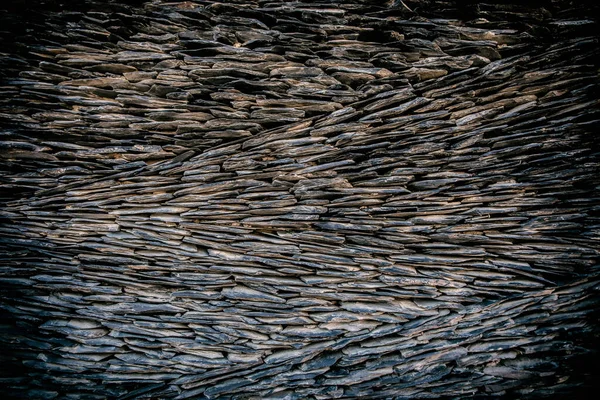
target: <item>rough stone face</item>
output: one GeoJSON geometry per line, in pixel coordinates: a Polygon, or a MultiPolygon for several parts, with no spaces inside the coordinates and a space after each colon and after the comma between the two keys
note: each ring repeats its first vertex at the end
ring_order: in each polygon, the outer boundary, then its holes
{"type": "Polygon", "coordinates": [[[0,381],[5,398],[57,399],[264,399],[575,398],[598,386],[600,211],[599,81],[597,5],[570,2],[334,1],[317,2],[255,1],[82,1],[13,1],[0,16],[0,381]]]}

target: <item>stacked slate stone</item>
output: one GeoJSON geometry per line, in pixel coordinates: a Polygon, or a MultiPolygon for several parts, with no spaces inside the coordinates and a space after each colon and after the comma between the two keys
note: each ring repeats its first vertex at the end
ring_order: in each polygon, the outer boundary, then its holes
{"type": "Polygon", "coordinates": [[[590,10],[567,2],[458,4],[448,1],[345,1],[289,2],[279,0],[98,2],[22,2],[1,15],[0,147],[2,362],[2,396],[38,399],[276,399],[547,398],[578,393],[594,383],[593,364],[598,336],[600,223],[598,23],[590,10]]]}

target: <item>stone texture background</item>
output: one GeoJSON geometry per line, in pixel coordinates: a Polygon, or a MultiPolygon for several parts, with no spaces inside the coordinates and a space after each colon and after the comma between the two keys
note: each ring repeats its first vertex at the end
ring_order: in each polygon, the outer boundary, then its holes
{"type": "Polygon", "coordinates": [[[151,399],[510,398],[580,398],[597,385],[599,255],[598,37],[597,8],[590,2],[546,1],[533,2],[369,1],[286,2],[241,0],[228,2],[19,1],[4,5],[0,18],[0,226],[1,384],[2,398],[60,399],[151,399]]]}

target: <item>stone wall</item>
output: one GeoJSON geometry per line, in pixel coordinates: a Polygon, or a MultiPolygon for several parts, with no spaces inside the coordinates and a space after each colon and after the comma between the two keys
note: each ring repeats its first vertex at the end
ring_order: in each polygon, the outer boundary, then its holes
{"type": "Polygon", "coordinates": [[[53,399],[298,399],[577,398],[597,386],[600,220],[598,36],[597,7],[580,2],[327,1],[299,2],[238,0],[223,2],[16,1],[0,17],[0,304],[3,311],[0,335],[3,398],[53,399]]]}

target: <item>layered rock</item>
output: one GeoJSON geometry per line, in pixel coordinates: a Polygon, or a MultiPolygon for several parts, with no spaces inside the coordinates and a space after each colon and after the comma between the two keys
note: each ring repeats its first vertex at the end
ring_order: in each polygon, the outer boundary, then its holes
{"type": "Polygon", "coordinates": [[[598,330],[599,247],[598,56],[597,19],[562,1],[545,7],[523,4],[478,4],[459,7],[451,2],[299,2],[243,1],[217,3],[200,1],[132,3],[89,1],[59,7],[51,2],[3,15],[0,169],[3,334],[3,388],[12,397],[77,399],[136,398],[326,399],[331,398],[462,398],[481,397],[538,398],[573,394],[594,382],[586,363],[593,358],[598,330]]]}

